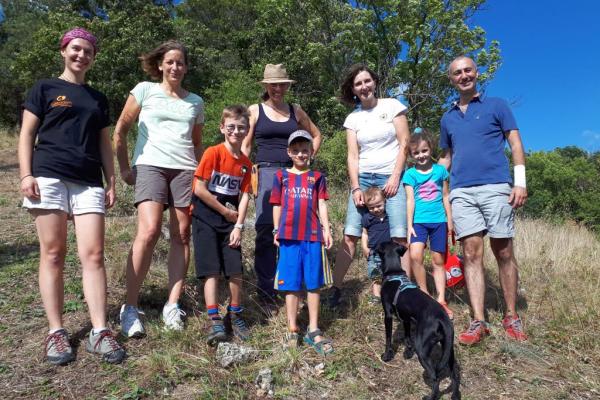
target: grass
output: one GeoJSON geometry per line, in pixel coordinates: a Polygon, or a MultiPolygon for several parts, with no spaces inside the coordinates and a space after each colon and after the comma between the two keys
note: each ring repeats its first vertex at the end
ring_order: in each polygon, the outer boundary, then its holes
{"type": "MultiPolygon", "coordinates": [[[[270,368],[273,373],[276,399],[306,398],[357,399],[419,398],[429,392],[417,359],[403,360],[401,345],[396,358],[388,364],[380,360],[384,339],[381,309],[367,303],[368,283],[363,259],[351,266],[344,291],[345,304],[336,312],[323,307],[321,325],[328,336],[334,339],[336,351],[332,357],[322,358],[303,345],[296,351],[284,352],[279,344],[286,327],[283,313],[268,318],[251,296],[244,296],[253,336],[247,344],[260,351],[258,360],[223,370],[215,360],[215,350],[205,345],[206,313],[191,267],[182,306],[188,315],[186,331],[173,333],[161,330],[160,311],[166,296],[166,256],[169,243],[163,238],[159,241],[150,272],[142,290],[141,305],[144,311],[148,336],[141,340],[123,340],[129,355],[125,363],[117,366],[103,364],[84,351],[83,340],[90,327],[81,285],[81,276],[72,227],[68,236],[69,248],[65,270],[65,325],[72,335],[77,351],[77,361],[65,367],[53,367],[43,362],[42,345],[47,325],[37,286],[38,246],[32,219],[19,208],[18,177],[14,137],[0,133],[0,297],[0,391],[4,398],[45,398],[122,399],[155,398],[245,399],[257,397],[253,381],[261,368],[270,368]]],[[[461,366],[463,399],[590,399],[600,397],[600,380],[597,372],[600,366],[600,275],[594,262],[600,255],[600,244],[594,235],[582,228],[571,224],[557,226],[543,221],[519,219],[515,249],[520,268],[519,307],[531,339],[525,343],[516,343],[505,339],[500,324],[503,307],[495,263],[488,246],[486,253],[488,288],[486,303],[493,334],[480,346],[467,348],[455,346],[461,366]]],[[[107,217],[106,261],[109,280],[109,323],[118,331],[118,310],[124,298],[124,264],[135,230],[135,217],[131,189],[119,183],[117,207],[107,217]]],[[[336,243],[341,240],[346,197],[342,190],[332,188],[330,205],[336,243]]],[[[469,320],[466,293],[450,292],[450,303],[455,311],[455,329],[462,330],[469,320]]],[[[248,293],[255,279],[252,270],[253,231],[249,228],[244,235],[243,252],[248,293]]],[[[304,310],[300,320],[305,324],[307,320],[304,310]]]]}

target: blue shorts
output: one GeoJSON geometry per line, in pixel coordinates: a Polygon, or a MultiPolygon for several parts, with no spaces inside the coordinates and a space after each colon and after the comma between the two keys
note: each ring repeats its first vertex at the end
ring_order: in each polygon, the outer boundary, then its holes
{"type": "MultiPolygon", "coordinates": [[[[406,194],[403,183],[400,183],[396,195],[386,199],[386,214],[388,215],[390,226],[390,234],[392,238],[406,238],[407,225],[406,212],[406,194]]],[[[358,237],[362,236],[362,228],[361,219],[363,214],[368,212],[366,207],[357,208],[354,203],[352,195],[350,192],[348,202],[344,233],[346,235],[358,237]]],[[[359,173],[359,186],[363,191],[370,187],[376,186],[383,189],[390,175],[371,173],[359,173]]]]}
{"type": "Polygon", "coordinates": [[[325,249],[321,242],[316,242],[292,240],[280,240],[279,253],[279,257],[275,279],[274,289],[281,291],[299,291],[305,288],[310,291],[319,289],[332,283],[332,275],[329,266],[325,249]]]}
{"type": "Polygon", "coordinates": [[[447,243],[448,238],[447,225],[446,221],[441,223],[415,223],[413,226],[415,232],[417,236],[413,236],[409,239],[411,243],[419,242],[423,243],[427,243],[427,239],[429,238],[430,249],[433,251],[444,254],[446,253],[447,243]]]}
{"type": "Polygon", "coordinates": [[[373,250],[371,250],[368,256],[367,261],[367,270],[368,278],[372,280],[376,280],[382,278],[381,264],[382,260],[379,254],[373,250]]]}

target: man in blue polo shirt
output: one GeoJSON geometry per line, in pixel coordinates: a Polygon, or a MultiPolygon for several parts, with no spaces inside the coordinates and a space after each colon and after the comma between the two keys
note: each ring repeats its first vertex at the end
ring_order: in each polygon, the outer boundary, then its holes
{"type": "Polygon", "coordinates": [[[518,267],[513,250],[514,224],[514,210],[524,204],[527,198],[525,171],[525,155],[518,128],[508,104],[502,99],[481,95],[477,89],[478,68],[472,59],[462,56],[452,61],[449,67],[449,79],[459,94],[459,98],[443,116],[441,122],[440,148],[444,151],[439,163],[448,168],[452,165],[450,177],[450,197],[454,227],[463,249],[466,282],[474,318],[466,331],[460,334],[458,339],[461,344],[473,345],[490,333],[484,318],[484,303],[485,287],[483,261],[484,235],[489,235],[492,250],[498,263],[500,280],[507,309],[502,324],[508,336],[518,341],[527,340],[520,318],[516,312],[518,277],[518,267]],[[514,185],[509,170],[509,163],[504,153],[506,140],[510,146],[514,163],[514,185]]]}

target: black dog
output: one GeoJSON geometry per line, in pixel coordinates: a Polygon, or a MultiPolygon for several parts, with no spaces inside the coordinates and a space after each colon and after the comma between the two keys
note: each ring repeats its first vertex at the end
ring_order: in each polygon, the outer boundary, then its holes
{"type": "Polygon", "coordinates": [[[386,340],[385,351],[382,355],[382,361],[389,361],[395,356],[392,347],[392,327],[394,314],[403,321],[405,336],[405,346],[404,359],[410,359],[416,351],[420,362],[432,381],[432,393],[424,398],[429,400],[438,399],[440,395],[439,388],[442,373],[447,366],[450,371],[452,400],[461,399],[459,388],[460,380],[458,364],[455,360],[453,344],[454,334],[453,326],[445,312],[438,302],[420,290],[415,284],[411,282],[402,268],[400,258],[405,252],[407,248],[392,242],[387,242],[382,244],[376,249],[382,260],[381,266],[383,278],[381,296],[384,313],[386,340]],[[436,366],[430,354],[437,343],[441,343],[442,355],[436,366]],[[414,320],[416,327],[414,342],[411,338],[411,324],[414,320]]]}

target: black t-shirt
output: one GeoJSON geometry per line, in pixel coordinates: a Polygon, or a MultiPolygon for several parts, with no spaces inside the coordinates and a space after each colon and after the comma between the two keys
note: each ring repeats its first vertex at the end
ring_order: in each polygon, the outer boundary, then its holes
{"type": "Polygon", "coordinates": [[[34,149],[32,170],[33,176],[55,178],[90,186],[103,186],[100,147],[100,131],[109,125],[108,104],[106,96],[89,86],[75,84],[56,78],[39,80],[31,89],[23,107],[34,114],[41,120],[37,133],[37,143],[34,149]]]}
{"type": "Polygon", "coordinates": [[[367,230],[368,236],[368,248],[372,250],[376,248],[380,244],[391,240],[390,233],[390,229],[389,220],[387,214],[382,218],[377,217],[369,213],[365,213],[362,217],[362,226],[367,230]]]}

